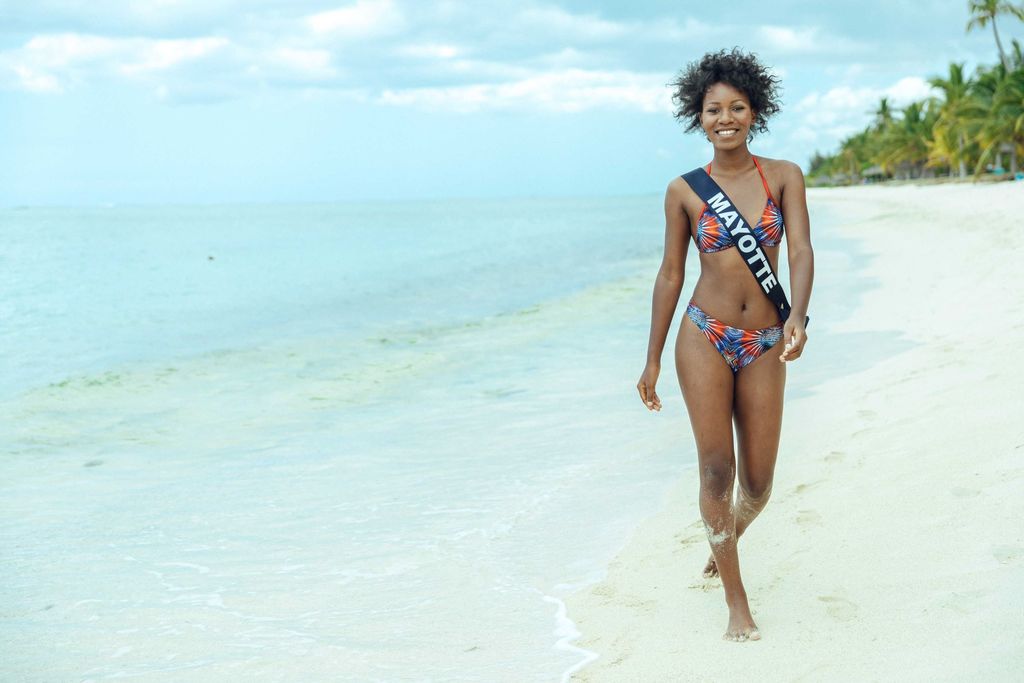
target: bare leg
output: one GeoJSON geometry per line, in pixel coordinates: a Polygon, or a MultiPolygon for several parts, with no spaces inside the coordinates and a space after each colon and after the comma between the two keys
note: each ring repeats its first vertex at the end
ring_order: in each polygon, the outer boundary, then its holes
{"type": "MultiPolygon", "coordinates": [[[[741,484],[736,492],[734,508],[736,536],[738,540],[765,506],[770,495],[770,489],[761,498],[751,498],[747,488],[742,485],[742,474],[741,476],[741,484]]],[[[713,553],[709,558],[703,572],[704,578],[712,578],[718,576],[718,570],[713,553]]]]}
{"type": "MultiPolygon", "coordinates": [[[[736,496],[736,528],[737,538],[742,535],[763,509],[770,498],[780,437],[785,379],[785,365],[777,361],[776,346],[743,369],[736,376],[734,411],[739,450],[738,467],[739,487],[736,496]]],[[[719,575],[713,554],[704,569],[704,577],[709,578],[719,575]]]]}
{"type": "Polygon", "coordinates": [[[690,418],[697,447],[700,482],[699,506],[713,554],[720,572],[726,599],[730,612],[729,626],[723,637],[732,640],[760,639],[752,618],[741,578],[736,543],[735,515],[732,503],[732,491],[735,474],[732,421],[734,397],[734,380],[732,372],[716,350],[689,320],[683,320],[676,346],[676,363],[680,384],[690,418]]]}

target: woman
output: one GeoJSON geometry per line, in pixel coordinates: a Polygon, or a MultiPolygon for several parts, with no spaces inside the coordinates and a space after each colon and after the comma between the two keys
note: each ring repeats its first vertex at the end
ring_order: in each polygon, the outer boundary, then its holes
{"type": "Polygon", "coordinates": [[[669,182],[665,200],[666,230],[664,258],[655,283],[647,364],[638,383],[639,395],[649,410],[658,411],[662,404],[655,390],[662,352],[683,284],[686,255],[691,237],[699,250],[700,275],[677,336],[675,354],[678,378],[696,441],[700,481],[700,510],[712,551],[703,576],[721,576],[730,618],[723,639],[739,641],[760,639],[740,576],[736,542],[767,503],[771,490],[781,428],[786,363],[799,358],[806,342],[805,320],[814,274],[803,174],[797,163],[751,156],[747,144],[755,132],[766,132],[766,120],[779,110],[776,79],[752,56],[735,49],[708,54],[685,69],[674,83],[677,119],[687,124],[686,131],[701,128],[715,150],[708,171],[749,224],[777,274],[781,237],[786,234],[792,309],[783,326],[779,314],[746,265],[730,235],[681,176],[669,182]],[[737,473],[739,486],[733,506],[733,479],[737,473]],[[734,425],[738,458],[734,454],[734,425]]]}

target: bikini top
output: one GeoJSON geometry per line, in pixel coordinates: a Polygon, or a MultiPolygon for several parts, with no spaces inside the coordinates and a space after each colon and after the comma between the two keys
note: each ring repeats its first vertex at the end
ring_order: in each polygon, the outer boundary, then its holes
{"type": "MultiPolygon", "coordinates": [[[[776,246],[780,244],[784,230],[783,217],[781,210],[774,200],[766,178],[756,156],[753,156],[754,161],[768,196],[766,204],[757,225],[750,229],[760,244],[764,246],[776,246]]],[[[699,251],[709,253],[720,251],[736,246],[729,232],[713,214],[707,211],[707,204],[705,203],[697,221],[696,240],[699,251]]],[[[704,169],[710,174],[711,163],[704,169]]]]}

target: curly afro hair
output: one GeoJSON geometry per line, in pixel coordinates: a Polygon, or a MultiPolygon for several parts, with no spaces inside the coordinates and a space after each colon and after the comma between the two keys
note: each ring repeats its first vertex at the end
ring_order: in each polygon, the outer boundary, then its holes
{"type": "Polygon", "coordinates": [[[730,51],[723,50],[706,54],[698,61],[690,63],[670,85],[675,88],[672,99],[677,106],[674,116],[678,121],[686,123],[685,133],[701,127],[700,119],[704,97],[709,88],[717,83],[725,83],[747,94],[756,115],[750,131],[767,132],[767,119],[780,110],[779,97],[779,79],[758,62],[754,54],[745,54],[735,47],[730,51]]]}

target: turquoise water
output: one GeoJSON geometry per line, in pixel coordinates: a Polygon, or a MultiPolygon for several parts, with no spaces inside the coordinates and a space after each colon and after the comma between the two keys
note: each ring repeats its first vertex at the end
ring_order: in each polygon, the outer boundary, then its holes
{"type": "MultiPolygon", "coordinates": [[[[22,680],[95,680],[131,676],[212,681],[248,677],[303,680],[552,681],[586,657],[570,643],[574,628],[561,612],[561,598],[602,576],[608,560],[695,458],[668,351],[659,388],[666,410],[650,415],[634,395],[646,351],[651,290],[664,239],[660,196],[625,198],[384,203],[338,205],[32,209],[0,211],[0,271],[6,296],[0,307],[0,417],[4,425],[0,479],[3,674],[22,680]]],[[[790,373],[790,396],[799,395],[836,367],[836,352],[848,371],[871,360],[854,352],[865,340],[830,335],[828,325],[854,308],[864,258],[828,230],[834,218],[813,210],[818,270],[812,326],[815,343],[790,373]]],[[[692,254],[683,304],[698,271],[692,254]]]]}

